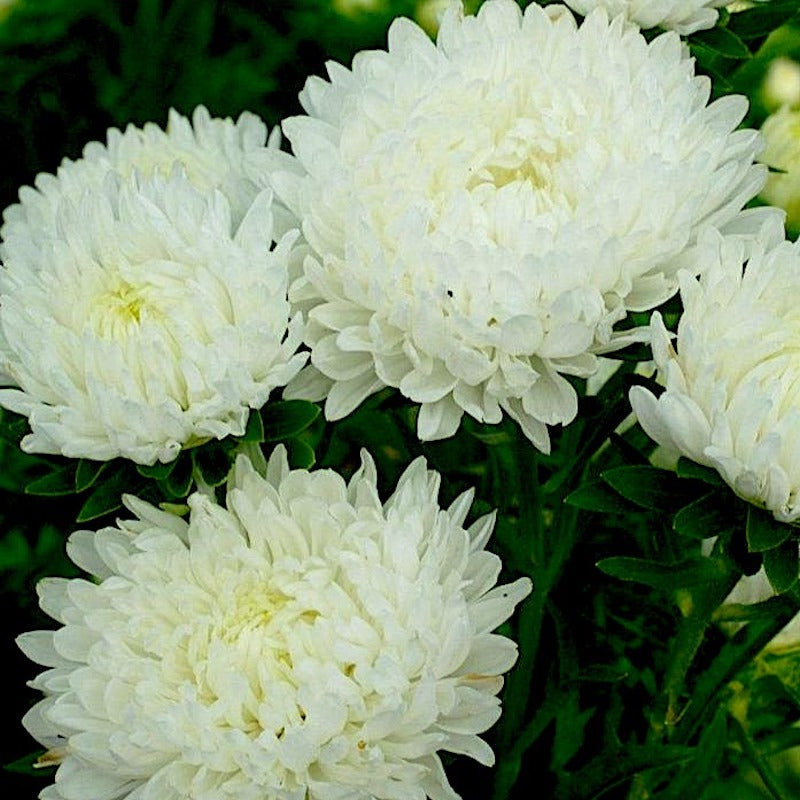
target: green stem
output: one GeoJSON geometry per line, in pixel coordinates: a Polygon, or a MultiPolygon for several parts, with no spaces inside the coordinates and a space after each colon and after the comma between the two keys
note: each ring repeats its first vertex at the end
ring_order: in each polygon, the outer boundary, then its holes
{"type": "Polygon", "coordinates": [[[737,734],[744,753],[758,773],[767,789],[775,800],[789,800],[790,795],[784,788],[772,770],[769,764],[759,751],[756,744],[742,723],[736,717],[731,716],[732,725],[737,734]]]}
{"type": "Polygon", "coordinates": [[[676,743],[685,743],[690,741],[696,730],[708,713],[709,707],[723,687],[768,644],[771,639],[791,620],[798,610],[797,600],[782,596],[775,599],[775,613],[771,619],[757,619],[752,621],[721,648],[718,654],[709,667],[697,680],[691,700],[673,733],[672,741],[676,743]]]}

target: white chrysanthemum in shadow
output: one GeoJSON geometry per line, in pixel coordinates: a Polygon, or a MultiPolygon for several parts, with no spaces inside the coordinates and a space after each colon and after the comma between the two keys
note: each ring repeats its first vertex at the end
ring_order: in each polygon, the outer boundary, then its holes
{"type": "Polygon", "coordinates": [[[423,440],[453,435],[464,412],[483,422],[498,423],[504,411],[518,421],[529,439],[542,450],[549,449],[548,425],[570,423],[577,411],[576,392],[564,376],[589,376],[596,370],[596,353],[625,343],[611,329],[630,310],[654,307],[676,291],[676,271],[691,255],[700,226],[729,224],[763,183],[766,168],[752,163],[759,143],[756,131],[734,131],[748,107],[744,97],[730,96],[708,105],[710,81],[694,75],[693,64],[676,33],[665,34],[650,44],[621,18],[609,23],[603,11],[590,15],[579,29],[566,7],[530,5],[523,14],[512,0],[488,0],[475,17],[463,17],[453,8],[445,15],[435,44],[409,20],[395,20],[389,32],[389,50],[358,53],[350,70],[331,62],[328,81],[311,77],[300,96],[308,115],[286,119],[283,129],[305,174],[287,171],[267,152],[263,169],[282,200],[299,216],[311,254],[289,297],[311,315],[307,337],[314,366],[289,387],[289,395],[325,400],[328,419],[341,418],[379,388],[390,385],[421,406],[417,431],[423,440]]]}
{"type": "Polygon", "coordinates": [[[703,274],[699,280],[683,274],[680,287],[684,310],[678,329],[677,352],[659,314],[653,314],[653,353],[665,391],[657,398],[641,386],[630,390],[631,404],[644,430],[658,443],[716,470],[739,496],[771,511],[780,521],[800,520],[800,315],[796,300],[800,287],[800,244],[784,241],[780,225],[764,231],[760,241],[751,244],[708,237],[703,274]]]}
{"type": "Polygon", "coordinates": [[[254,114],[244,111],[235,123],[231,119],[212,118],[205,107],[199,105],[193,113],[191,121],[174,110],[170,110],[166,130],[153,123],[146,123],[142,129],[130,124],[124,132],[113,128],[108,130],[105,144],[97,141],[87,143],[79,160],[64,159],[56,174],[42,173],[36,176],[35,187],[23,187],[20,191],[20,202],[5,209],[0,237],[7,239],[19,237],[38,239],[56,229],[57,208],[65,196],[77,201],[90,187],[101,184],[112,170],[129,179],[134,173],[144,176],[158,174],[168,178],[177,162],[196,187],[203,192],[222,191],[230,204],[234,223],[238,226],[260,189],[249,176],[249,161],[268,148],[278,153],[281,132],[276,127],[268,143],[267,126],[254,114]]]}
{"type": "Polygon", "coordinates": [[[5,230],[6,238],[0,247],[0,367],[19,387],[0,390],[0,405],[28,417],[32,432],[21,442],[24,450],[103,460],[121,456],[146,464],[174,459],[182,445],[244,432],[249,410],[264,405],[272,388],[286,384],[302,366],[306,356],[294,354],[303,336],[300,316],[291,319],[286,292],[287,268],[297,233],[287,232],[273,248],[271,192],[259,192],[237,225],[227,198],[219,189],[199,190],[177,163],[168,177],[130,175],[107,171],[102,182],[67,190],[56,200],[56,184],[45,197],[53,201],[51,230],[20,219],[36,205],[25,200],[5,230]]]}
{"type": "Polygon", "coordinates": [[[564,0],[567,5],[579,13],[585,15],[598,8],[603,8],[612,16],[623,15],[643,29],[653,28],[658,26],[676,31],[684,36],[703,29],[713,28],[719,16],[718,8],[730,5],[731,0],[564,0]]]}
{"type": "Polygon", "coordinates": [[[362,467],[348,483],[331,470],[289,471],[283,447],[273,453],[263,477],[241,456],[230,479],[225,509],[198,492],[190,498],[189,523],[128,496],[125,503],[138,519],[117,523],[120,527],[74,533],[67,548],[73,560],[100,581],[48,579],[38,585],[42,609],[64,625],[59,630],[24,633],[17,641],[31,659],[50,668],[32,683],[48,695],[24,719],[34,738],[63,758],[54,783],[42,796],[53,800],[95,799],[178,800],[200,796],[231,800],[296,799],[456,800],[436,751],[463,753],[486,765],[493,763],[493,751],[479,736],[500,717],[499,690],[518,653],[514,642],[493,632],[532,589],[528,578],[496,587],[501,559],[483,549],[493,529],[494,514],[463,528],[473,492],[463,494],[445,511],[436,503],[440,477],[419,459],[407,468],[390,500],[381,505],[373,462],[365,452],[362,467]]]}

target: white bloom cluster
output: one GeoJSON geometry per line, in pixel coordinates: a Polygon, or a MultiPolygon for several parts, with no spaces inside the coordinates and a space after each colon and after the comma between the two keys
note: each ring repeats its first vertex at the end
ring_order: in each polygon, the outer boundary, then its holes
{"type": "Polygon", "coordinates": [[[676,33],[667,33],[650,43],[620,18],[610,23],[602,10],[589,15],[579,28],[566,7],[530,5],[523,14],[513,0],[488,0],[473,18],[452,8],[445,14],[435,45],[415,24],[400,18],[390,27],[388,51],[360,52],[349,69],[330,62],[329,81],[311,77],[300,96],[307,115],[288,119],[283,126],[300,168],[289,172],[276,153],[264,152],[265,170],[277,194],[297,216],[311,252],[289,298],[310,315],[307,336],[313,365],[288,387],[292,396],[326,400],[326,417],[340,419],[381,386],[392,386],[421,406],[417,431],[422,440],[452,436],[464,413],[493,424],[508,413],[540,450],[549,450],[548,425],[570,423],[577,411],[576,393],[565,376],[589,376],[596,370],[596,353],[625,344],[611,329],[628,311],[652,308],[676,291],[676,272],[691,260],[699,228],[737,223],[741,208],[763,185],[766,168],[752,163],[758,147],[757,132],[736,129],[746,110],[746,98],[731,95],[708,105],[710,82],[694,74],[693,63],[676,33]]]}
{"type": "Polygon", "coordinates": [[[492,632],[532,589],[528,578],[496,587],[501,560],[483,549],[493,529],[494,514],[462,527],[473,497],[465,492],[446,511],[437,504],[439,477],[420,458],[408,467],[391,498],[382,505],[377,493],[375,468],[368,455],[348,485],[334,471],[289,471],[283,447],[273,453],[263,477],[241,456],[229,482],[226,509],[199,493],[191,497],[188,523],[129,496],[125,502],[137,518],[97,532],[83,531],[73,534],[67,547],[73,560],[98,580],[50,578],[38,584],[42,609],[64,625],[59,630],[24,633],[17,641],[31,659],[50,668],[33,681],[47,696],[25,717],[26,728],[45,746],[64,756],[53,785],[42,793],[43,800],[215,798],[219,800],[340,800],[343,796],[360,800],[456,800],[436,751],[459,752],[491,765],[493,750],[478,736],[497,720],[502,676],[516,660],[516,644],[492,632]]]}
{"type": "Polygon", "coordinates": [[[700,279],[683,274],[680,286],[684,309],[678,328],[676,353],[660,315],[653,314],[653,353],[665,391],[658,398],[642,387],[632,388],[629,399],[643,428],[653,440],[699,463],[715,468],[738,495],[771,511],[779,521],[800,520],[800,367],[797,356],[800,339],[800,315],[796,301],[800,286],[800,244],[784,241],[781,225],[773,225],[756,242],[709,240],[700,279]]]}
{"type": "Polygon", "coordinates": [[[716,9],[730,4],[730,0],[563,0],[567,5],[575,11],[583,15],[591,13],[594,9],[603,8],[612,16],[622,15],[643,29],[653,28],[658,26],[673,30],[682,35],[687,35],[703,29],[712,28],[716,23],[719,15],[716,9]]]}
{"type": "Polygon", "coordinates": [[[266,128],[250,114],[236,122],[210,119],[203,108],[194,114],[195,126],[173,112],[167,134],[153,125],[109,133],[108,145],[88,144],[83,159],[64,162],[56,175],[39,175],[34,189],[27,187],[20,192],[20,203],[5,210],[0,256],[0,368],[18,388],[0,389],[0,405],[27,416],[33,432],[22,441],[23,450],[102,460],[123,456],[144,464],[174,459],[182,445],[244,432],[249,409],[262,407],[273,387],[285,385],[298,371],[307,357],[294,354],[303,336],[300,316],[291,320],[287,294],[288,267],[298,233],[289,231],[274,241],[274,205],[270,191],[260,189],[243,174],[246,158],[266,148],[266,128]]]}

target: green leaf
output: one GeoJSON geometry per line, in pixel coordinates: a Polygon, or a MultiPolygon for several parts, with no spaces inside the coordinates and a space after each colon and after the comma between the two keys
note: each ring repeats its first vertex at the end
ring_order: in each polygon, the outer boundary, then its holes
{"type": "Polygon", "coordinates": [[[296,436],[310,426],[320,413],[319,406],[304,400],[287,400],[268,404],[263,410],[263,441],[276,441],[290,438],[296,436]]]}
{"type": "Polygon", "coordinates": [[[673,472],[647,465],[634,465],[614,468],[601,473],[601,478],[625,498],[638,505],[653,510],[674,512],[692,502],[707,491],[707,487],[699,482],[680,478],[673,472]]]}
{"type": "Polygon", "coordinates": [[[136,466],[137,472],[144,477],[157,480],[164,480],[170,475],[175,468],[181,454],[170,462],[166,463],[157,462],[152,465],[144,465],[140,464],[136,466]]]}
{"type": "Polygon", "coordinates": [[[29,430],[28,419],[23,416],[5,409],[0,408],[0,438],[12,444],[17,445],[29,430]]]}
{"type": "Polygon", "coordinates": [[[700,540],[737,528],[740,521],[731,505],[728,493],[719,491],[712,491],[681,509],[675,516],[673,520],[673,529],[680,534],[689,538],[700,540]]]}
{"type": "Polygon", "coordinates": [[[708,558],[692,558],[673,564],[666,564],[646,559],[622,556],[603,559],[595,565],[604,573],[622,580],[642,583],[660,590],[672,591],[713,581],[721,577],[721,572],[713,560],[708,558]]]}
{"type": "Polygon", "coordinates": [[[796,540],[790,539],[777,546],[763,552],[763,562],[766,574],[775,592],[780,594],[785,592],[796,583],[798,576],[798,545],[796,540]]]}
{"type": "Polygon", "coordinates": [[[765,36],[787,23],[800,12],[800,0],[773,0],[731,15],[728,25],[728,31],[745,41],[765,36]]]}
{"type": "Polygon", "coordinates": [[[15,528],[5,535],[0,538],[0,572],[6,572],[23,569],[31,559],[31,548],[26,538],[20,529],[15,528]]]}
{"type": "Polygon", "coordinates": [[[78,463],[75,475],[75,492],[81,493],[95,484],[99,477],[106,467],[109,462],[99,462],[86,459],[80,459],[78,463]]]}
{"type": "Polygon", "coordinates": [[[136,493],[136,487],[130,484],[131,472],[128,468],[122,468],[107,479],[99,484],[89,496],[79,511],[76,521],[82,523],[104,516],[122,507],[122,494],[126,492],[136,493]]]}
{"type": "Polygon", "coordinates": [[[751,505],[748,509],[746,527],[746,536],[749,552],[763,552],[779,546],[785,542],[796,530],[793,526],[777,521],[771,513],[765,510],[751,505]]]}
{"type": "Polygon", "coordinates": [[[596,480],[583,485],[568,495],[563,502],[567,504],[585,510],[606,513],[620,513],[625,514],[638,511],[638,507],[625,499],[605,482],[601,480],[596,480]]]}
{"type": "Polygon", "coordinates": [[[159,484],[172,500],[185,497],[189,492],[193,483],[193,474],[194,464],[193,459],[188,451],[183,451],[173,464],[173,468],[167,477],[163,481],[159,481],[159,484]]]}
{"type": "Polygon", "coordinates": [[[560,782],[553,796],[553,800],[594,800],[638,773],[659,767],[664,768],[677,765],[691,760],[696,752],[694,748],[661,744],[608,749],[597,756],[585,766],[569,775],[560,782]]]}
{"type": "Polygon", "coordinates": [[[8,763],[3,765],[3,769],[12,772],[41,777],[51,776],[54,770],[57,765],[47,766],[44,764],[40,764],[40,759],[48,752],[44,750],[38,750],[34,752],[8,763]]]}
{"type": "Polygon", "coordinates": [[[473,437],[490,446],[498,446],[509,445],[514,442],[514,436],[504,427],[498,424],[493,426],[485,425],[470,429],[469,432],[473,437]]]}
{"type": "Polygon", "coordinates": [[[74,465],[70,465],[56,470],[28,484],[25,488],[25,494],[44,496],[57,496],[72,495],[76,493],[76,470],[74,465]]]}
{"type": "Polygon", "coordinates": [[[678,460],[676,468],[676,474],[682,478],[689,478],[699,480],[713,486],[724,486],[725,484],[718,472],[714,469],[697,463],[685,457],[681,456],[678,460]]]}
{"type": "Polygon", "coordinates": [[[294,469],[310,469],[314,464],[316,460],[314,449],[304,442],[296,439],[290,439],[285,444],[290,466],[294,469]]]}
{"type": "Polygon", "coordinates": [[[209,486],[214,487],[221,485],[227,479],[232,463],[228,450],[217,441],[196,448],[191,451],[193,462],[203,479],[209,486]]]}
{"type": "Polygon", "coordinates": [[[685,765],[670,783],[666,790],[655,795],[653,800],[686,800],[686,798],[701,797],[703,789],[714,777],[723,755],[727,742],[727,710],[720,706],[709,725],[705,727],[699,740],[695,755],[691,762],[685,765]]]}
{"type": "Polygon", "coordinates": [[[242,441],[260,443],[264,441],[265,432],[263,423],[260,412],[256,409],[252,409],[249,415],[247,425],[244,434],[238,438],[242,441]]]}
{"type": "Polygon", "coordinates": [[[796,727],[792,727],[774,733],[762,738],[759,743],[761,752],[766,756],[773,755],[793,748],[800,747],[800,728],[796,727]]]}
{"type": "Polygon", "coordinates": [[[692,44],[698,43],[717,54],[726,58],[737,59],[748,59],[753,56],[748,47],[737,34],[727,28],[715,27],[694,34],[691,39],[692,44]]]}

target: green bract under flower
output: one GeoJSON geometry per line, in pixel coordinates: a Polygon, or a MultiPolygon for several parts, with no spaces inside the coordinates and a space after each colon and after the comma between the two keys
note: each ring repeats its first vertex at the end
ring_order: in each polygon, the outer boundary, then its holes
{"type": "Polygon", "coordinates": [[[50,668],[33,682],[48,695],[25,718],[26,727],[43,745],[64,756],[54,784],[40,795],[49,800],[185,800],[191,796],[224,800],[337,800],[345,796],[357,800],[455,800],[436,751],[459,752],[491,765],[493,752],[478,735],[497,721],[502,676],[516,660],[516,644],[492,632],[532,589],[528,578],[496,587],[501,560],[483,549],[495,522],[492,514],[463,528],[473,493],[462,494],[446,511],[437,504],[439,477],[419,459],[410,465],[385,505],[377,496],[375,467],[367,454],[360,469],[347,485],[334,471],[289,471],[282,446],[272,455],[264,478],[241,456],[229,482],[226,508],[197,493],[191,497],[188,523],[130,497],[125,501],[137,518],[100,531],[74,533],[67,548],[73,559],[99,581],[49,579],[38,584],[42,609],[64,624],[59,630],[26,633],[17,641],[30,658],[50,668]]]}
{"type": "Polygon", "coordinates": [[[759,143],[756,131],[735,131],[748,106],[744,97],[730,96],[708,105],[710,81],[694,75],[693,63],[676,33],[666,34],[649,43],[620,17],[610,23],[603,11],[591,14],[579,28],[566,7],[529,5],[524,14],[512,0],[488,0],[474,18],[451,8],[444,18],[435,45],[415,24],[400,18],[390,28],[388,51],[361,52],[351,68],[329,63],[329,81],[311,77],[300,97],[308,116],[289,118],[283,126],[295,154],[295,170],[287,170],[277,153],[264,152],[264,176],[300,221],[310,252],[289,296],[297,307],[310,310],[307,338],[313,366],[288,387],[292,396],[326,400],[326,415],[333,420],[348,414],[369,394],[390,385],[421,406],[417,431],[423,440],[453,435],[464,413],[491,424],[510,414],[539,449],[549,449],[548,425],[570,423],[577,411],[577,396],[566,376],[588,377],[597,369],[596,353],[625,345],[632,337],[612,331],[628,310],[653,308],[675,292],[677,270],[691,261],[699,229],[705,226],[744,228],[753,217],[739,212],[764,182],[765,168],[752,162],[759,143]]]}
{"type": "Polygon", "coordinates": [[[249,152],[266,149],[264,125],[212,120],[198,111],[194,134],[187,120],[173,115],[169,134],[148,125],[143,131],[109,132],[109,146],[87,145],[84,160],[63,163],[57,176],[39,175],[36,189],[23,189],[20,203],[5,211],[0,251],[0,368],[18,388],[0,389],[0,405],[27,416],[33,432],[22,441],[23,450],[102,460],[122,456],[144,464],[172,461],[183,445],[244,432],[250,408],[261,408],[272,389],[289,381],[303,365],[306,356],[294,354],[303,336],[300,316],[291,317],[286,291],[288,267],[297,239],[297,231],[276,235],[272,195],[243,177],[241,163],[249,152]]]}

